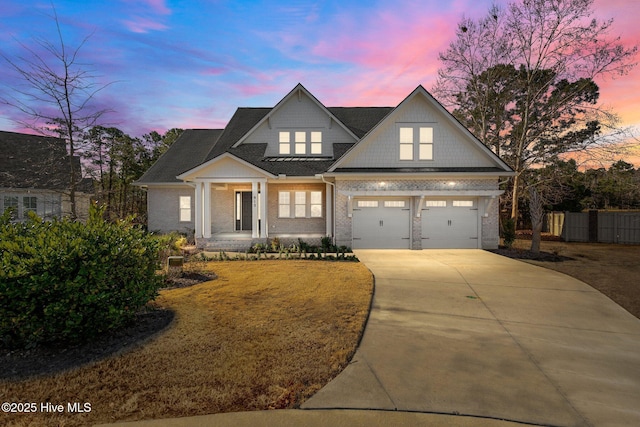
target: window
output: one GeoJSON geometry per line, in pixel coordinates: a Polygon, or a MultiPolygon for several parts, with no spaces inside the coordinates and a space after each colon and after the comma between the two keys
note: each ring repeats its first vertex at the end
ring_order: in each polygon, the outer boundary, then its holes
{"type": "Polygon", "coordinates": [[[378,206],[378,201],[363,200],[359,200],[357,204],[358,207],[361,208],[377,208],[378,206]]]}
{"type": "Polygon", "coordinates": [[[61,216],[61,209],[60,196],[52,195],[47,195],[43,197],[44,213],[44,218],[52,218],[61,216]]]}
{"type": "Polygon", "coordinates": [[[384,207],[388,207],[387,208],[391,207],[404,208],[405,206],[405,201],[384,201],[384,207]]]}
{"type": "Polygon", "coordinates": [[[278,216],[284,218],[290,217],[290,192],[286,191],[280,191],[279,194],[279,205],[278,216]]]}
{"type": "Polygon", "coordinates": [[[302,131],[296,131],[295,134],[295,154],[306,154],[306,132],[302,131]]]}
{"type": "Polygon", "coordinates": [[[179,196],[179,222],[187,222],[191,221],[191,196],[179,196]]]}
{"type": "Polygon", "coordinates": [[[474,204],[472,200],[454,200],[453,202],[453,206],[456,207],[473,207],[474,204]]]}
{"type": "Polygon", "coordinates": [[[26,196],[24,197],[23,198],[23,217],[27,218],[27,213],[30,211],[37,213],[37,197],[31,196],[26,196]]]}
{"type": "Polygon", "coordinates": [[[310,191],[310,216],[313,218],[317,218],[322,217],[322,191],[310,191]]]}
{"type": "Polygon", "coordinates": [[[279,154],[284,155],[289,155],[293,154],[298,155],[304,155],[308,154],[315,155],[322,155],[322,131],[281,131],[278,133],[279,143],[279,154]]]}
{"type": "Polygon", "coordinates": [[[279,132],[279,153],[282,154],[289,154],[291,153],[290,144],[290,133],[288,132],[279,132]]]}
{"type": "Polygon", "coordinates": [[[400,127],[400,160],[413,160],[413,128],[407,127],[400,127]]]}
{"type": "Polygon", "coordinates": [[[419,160],[433,160],[433,128],[429,127],[420,127],[419,134],[419,160]]]}
{"type": "Polygon", "coordinates": [[[306,217],[306,192],[300,192],[296,191],[295,194],[295,217],[306,217]]]}
{"type": "Polygon", "coordinates": [[[5,211],[4,210],[11,209],[11,218],[15,220],[18,216],[18,196],[4,196],[4,201],[3,212],[5,211]]]}
{"type": "Polygon", "coordinates": [[[446,207],[446,205],[447,205],[445,200],[426,200],[425,202],[425,206],[428,207],[446,207]]]}
{"type": "Polygon", "coordinates": [[[279,205],[278,216],[281,218],[321,218],[323,215],[323,191],[279,191],[279,205]]]}
{"type": "Polygon", "coordinates": [[[414,160],[414,156],[416,151],[416,142],[418,146],[417,151],[419,160],[433,160],[433,127],[415,126],[403,126],[399,128],[399,160],[414,160]]]}
{"type": "Polygon", "coordinates": [[[322,154],[322,132],[316,131],[312,132],[311,133],[311,154],[322,154]]]}

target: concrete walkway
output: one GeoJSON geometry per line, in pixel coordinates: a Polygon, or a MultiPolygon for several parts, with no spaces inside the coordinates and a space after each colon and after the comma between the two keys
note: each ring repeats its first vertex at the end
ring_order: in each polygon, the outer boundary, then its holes
{"type": "Polygon", "coordinates": [[[640,321],[588,285],[562,274],[478,250],[440,250],[404,251],[360,250],[356,254],[375,274],[376,288],[372,311],[361,343],[351,363],[342,373],[302,406],[302,410],[236,413],[178,419],[149,421],[117,425],[156,426],[299,426],[431,425],[446,426],[512,426],[524,424],[560,426],[640,426],[640,321]]]}

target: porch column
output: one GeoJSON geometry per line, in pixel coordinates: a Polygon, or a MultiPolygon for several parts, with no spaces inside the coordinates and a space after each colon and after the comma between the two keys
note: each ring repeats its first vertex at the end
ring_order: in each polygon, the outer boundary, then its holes
{"type": "Polygon", "coordinates": [[[252,216],[253,220],[252,229],[252,238],[255,238],[259,237],[258,230],[258,181],[254,180],[252,182],[252,216]]]}
{"type": "Polygon", "coordinates": [[[267,211],[268,213],[267,204],[267,182],[260,182],[260,234],[261,238],[268,238],[268,230],[267,211]]]}
{"type": "Polygon", "coordinates": [[[203,218],[202,189],[203,187],[201,182],[196,182],[195,193],[195,238],[203,238],[203,218]]]}
{"type": "Polygon", "coordinates": [[[332,226],[333,220],[333,196],[332,185],[326,182],[325,187],[325,207],[326,227],[326,231],[325,235],[335,237],[333,234],[333,230],[332,226]]]}
{"type": "Polygon", "coordinates": [[[211,186],[210,182],[204,182],[203,185],[203,238],[211,238],[211,186]]]}

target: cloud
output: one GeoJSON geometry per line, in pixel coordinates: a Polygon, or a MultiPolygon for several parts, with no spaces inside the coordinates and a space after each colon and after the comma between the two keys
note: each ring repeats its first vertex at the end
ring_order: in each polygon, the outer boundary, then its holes
{"type": "Polygon", "coordinates": [[[139,17],[135,17],[131,20],[122,20],[126,28],[135,33],[147,33],[151,31],[159,31],[167,29],[167,26],[161,23],[148,18],[139,17]]]}
{"type": "Polygon", "coordinates": [[[130,17],[121,21],[129,31],[136,33],[147,33],[153,31],[163,31],[169,28],[165,23],[166,16],[171,15],[172,11],[167,6],[164,0],[125,0],[126,7],[120,9],[129,11],[130,17]]]}

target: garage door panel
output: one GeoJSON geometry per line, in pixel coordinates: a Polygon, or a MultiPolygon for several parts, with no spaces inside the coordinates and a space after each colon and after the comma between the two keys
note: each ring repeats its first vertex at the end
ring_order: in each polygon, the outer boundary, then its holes
{"type": "Polygon", "coordinates": [[[477,199],[438,199],[438,200],[425,200],[425,207],[421,212],[422,224],[422,248],[478,248],[478,218],[477,199]]]}
{"type": "Polygon", "coordinates": [[[373,248],[400,249],[406,249],[410,247],[410,204],[408,199],[362,199],[354,201],[356,205],[353,210],[353,247],[357,249],[373,248]]]}

